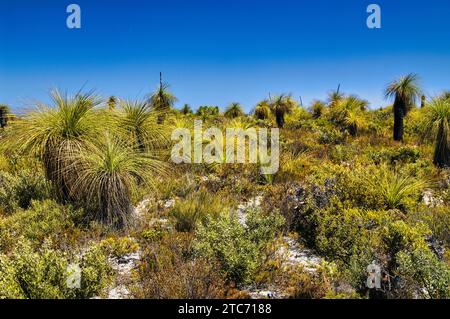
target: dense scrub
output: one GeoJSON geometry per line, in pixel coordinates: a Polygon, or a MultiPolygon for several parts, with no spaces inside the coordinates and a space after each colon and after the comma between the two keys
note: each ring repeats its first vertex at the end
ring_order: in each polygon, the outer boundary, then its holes
{"type": "MultiPolygon", "coordinates": [[[[374,260],[383,270],[383,298],[450,298],[450,172],[447,167],[449,103],[442,98],[430,100],[423,109],[408,105],[401,132],[395,132],[396,141],[391,137],[394,127],[393,107],[375,110],[367,109],[367,102],[356,97],[333,94],[327,102],[316,101],[309,109],[301,108],[291,96],[283,95],[259,103],[253,114],[244,115],[239,104],[233,102],[222,115],[215,107],[202,106],[194,115],[187,106],[180,112],[171,108],[174,99],[163,86],[148,102],[117,101],[117,106],[107,108],[91,96],[78,96],[74,100],[56,95],[56,109],[67,110],[77,105],[82,125],[62,132],[48,140],[31,139],[30,132],[46,118],[38,114],[10,122],[0,133],[0,298],[85,298],[107,295],[107,290],[117,284],[121,274],[111,268],[111,261],[139,253],[140,261],[127,275],[126,285],[132,298],[245,298],[254,287],[274,287],[286,297],[301,298],[368,298],[366,267],[374,260]],[[193,128],[193,119],[202,119],[205,127],[280,127],[280,170],[272,175],[261,175],[258,164],[173,164],[168,159],[171,129],[179,127],[193,128]],[[287,265],[279,252],[287,236],[294,238],[298,245],[314,252],[324,261],[312,272],[300,265],[287,265]],[[70,264],[78,264],[81,270],[81,287],[67,288],[70,264]],[[63,170],[54,168],[55,163],[63,166],[63,170]]],[[[393,96],[397,87],[390,86],[393,96]]],[[[50,131],[52,123],[44,123],[50,131]]]]}

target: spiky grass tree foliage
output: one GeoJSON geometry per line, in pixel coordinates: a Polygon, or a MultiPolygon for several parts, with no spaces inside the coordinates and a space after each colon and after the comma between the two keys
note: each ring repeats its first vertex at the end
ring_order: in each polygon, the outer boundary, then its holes
{"type": "Polygon", "coordinates": [[[111,111],[115,109],[117,105],[118,100],[115,96],[111,96],[108,98],[107,105],[109,110],[111,111]]]}
{"type": "Polygon", "coordinates": [[[367,120],[365,111],[369,103],[365,100],[360,99],[356,96],[351,95],[343,99],[334,107],[329,109],[331,120],[340,126],[348,131],[351,136],[356,136],[360,130],[367,128],[367,120]]]}
{"type": "Polygon", "coordinates": [[[425,109],[426,113],[425,123],[426,133],[434,135],[435,141],[434,160],[434,164],[439,167],[450,167],[450,155],[449,132],[450,108],[450,101],[441,97],[433,100],[425,109]]]}
{"type": "Polygon", "coordinates": [[[98,142],[92,143],[76,152],[76,159],[73,165],[77,170],[77,174],[73,176],[70,184],[71,195],[83,202],[89,203],[93,218],[109,225],[119,228],[129,225],[131,220],[133,209],[131,200],[133,193],[137,191],[137,186],[143,183],[151,185],[157,175],[161,175],[165,170],[165,165],[149,152],[143,152],[132,143],[126,142],[110,134],[104,134],[98,142]]]}
{"type": "Polygon", "coordinates": [[[239,117],[244,115],[244,113],[240,104],[236,102],[233,102],[227,107],[224,113],[224,116],[231,119],[239,117]]]}
{"type": "Polygon", "coordinates": [[[344,99],[345,95],[341,92],[340,93],[339,88],[337,91],[333,91],[329,93],[328,94],[328,106],[331,107],[331,108],[336,106],[337,105],[344,99]]]}
{"type": "Polygon", "coordinates": [[[162,114],[151,107],[144,101],[119,100],[120,107],[116,113],[117,127],[125,136],[123,138],[133,140],[137,146],[141,151],[150,150],[154,151],[161,148],[167,141],[166,126],[159,123],[159,117],[162,114]]]}
{"type": "Polygon", "coordinates": [[[292,98],[290,95],[286,95],[282,94],[281,95],[274,97],[274,98],[271,102],[270,106],[271,110],[275,117],[277,125],[280,129],[284,127],[285,120],[285,116],[286,114],[290,114],[292,112],[293,108],[297,106],[297,104],[292,98]]]}
{"type": "Polygon", "coordinates": [[[255,108],[254,113],[255,118],[261,120],[265,120],[269,118],[270,116],[270,104],[268,100],[266,99],[257,104],[255,108]]]}
{"type": "Polygon", "coordinates": [[[99,124],[105,118],[95,109],[101,102],[95,94],[91,93],[84,94],[78,93],[72,98],[54,89],[51,94],[54,106],[39,105],[37,110],[30,113],[16,123],[14,127],[14,133],[11,140],[11,146],[15,149],[36,156],[42,160],[46,176],[54,185],[59,197],[63,200],[69,199],[69,179],[79,174],[73,165],[77,152],[84,148],[86,144],[96,139],[100,133],[99,124]]]}
{"type": "Polygon", "coordinates": [[[324,102],[318,100],[314,100],[316,101],[313,101],[309,109],[311,113],[313,118],[316,119],[320,118],[324,112],[326,108],[326,106],[324,102]]]}
{"type": "Polygon", "coordinates": [[[182,108],[180,109],[180,113],[184,115],[191,114],[193,113],[191,107],[190,108],[189,104],[184,104],[182,108]]]}
{"type": "Polygon", "coordinates": [[[157,90],[151,94],[149,101],[151,106],[156,110],[161,111],[166,111],[170,110],[178,99],[168,90],[169,86],[168,84],[162,83],[161,83],[157,90]]]}
{"type": "Polygon", "coordinates": [[[421,96],[421,90],[418,81],[418,76],[415,74],[409,74],[398,79],[388,85],[385,91],[386,98],[390,99],[394,99],[393,109],[394,111],[394,127],[393,136],[395,141],[403,141],[404,118],[411,107],[415,105],[417,98],[421,96]]]}
{"type": "Polygon", "coordinates": [[[220,112],[219,111],[219,107],[217,106],[201,106],[197,109],[196,114],[199,116],[204,120],[209,119],[207,118],[218,116],[220,112]]]}

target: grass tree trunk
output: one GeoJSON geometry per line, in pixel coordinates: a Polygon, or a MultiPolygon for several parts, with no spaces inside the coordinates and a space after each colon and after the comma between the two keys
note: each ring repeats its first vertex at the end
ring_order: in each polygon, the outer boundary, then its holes
{"type": "Polygon", "coordinates": [[[449,126],[448,122],[445,117],[440,123],[437,134],[437,138],[435,147],[434,158],[434,164],[439,167],[450,167],[450,150],[448,137],[449,131],[449,126]]]}
{"type": "Polygon", "coordinates": [[[276,119],[277,125],[279,128],[283,128],[284,126],[285,121],[284,117],[284,113],[279,111],[274,115],[276,115],[276,119]]]}
{"type": "Polygon", "coordinates": [[[4,111],[1,107],[0,110],[0,127],[2,128],[6,127],[7,123],[7,113],[5,109],[4,111]]]}
{"type": "Polygon", "coordinates": [[[394,128],[393,137],[395,141],[403,141],[404,121],[405,112],[404,111],[404,106],[403,108],[397,100],[394,104],[394,128]]]}

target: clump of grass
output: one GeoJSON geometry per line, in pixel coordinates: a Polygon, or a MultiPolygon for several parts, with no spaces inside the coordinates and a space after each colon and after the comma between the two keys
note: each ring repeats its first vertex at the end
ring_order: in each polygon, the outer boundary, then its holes
{"type": "Polygon", "coordinates": [[[410,173],[388,168],[387,166],[383,165],[376,173],[376,177],[370,180],[369,185],[371,187],[381,196],[387,209],[403,209],[408,200],[415,197],[417,199],[422,190],[428,185],[427,181],[415,176],[410,173]]]}
{"type": "Polygon", "coordinates": [[[195,230],[199,222],[204,222],[209,217],[218,217],[224,209],[223,203],[219,198],[214,196],[204,189],[199,191],[191,194],[184,200],[176,203],[170,214],[175,220],[175,227],[177,231],[184,232],[190,232],[195,230]]]}

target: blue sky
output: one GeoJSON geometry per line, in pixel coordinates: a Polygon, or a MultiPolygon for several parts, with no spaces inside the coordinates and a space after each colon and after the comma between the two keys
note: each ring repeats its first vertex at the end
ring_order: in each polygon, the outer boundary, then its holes
{"type": "Polygon", "coordinates": [[[305,104],[316,98],[322,99],[340,83],[343,91],[356,94],[369,100],[374,108],[387,103],[383,98],[383,89],[388,82],[405,73],[414,72],[420,74],[425,91],[430,96],[450,87],[450,0],[415,1],[411,0],[309,0],[170,0],[158,1],[130,0],[126,1],[62,0],[0,0],[0,103],[7,103],[16,109],[29,107],[36,101],[47,101],[48,90],[56,87],[73,93],[81,88],[94,89],[106,97],[112,95],[128,98],[141,98],[156,87],[160,70],[179,100],[178,106],[188,103],[195,108],[201,105],[218,105],[222,107],[237,100],[248,110],[270,93],[292,93],[295,98],[302,97],[305,104]],[[382,29],[372,31],[366,27],[366,6],[371,3],[378,3],[382,9],[382,29]],[[81,6],[82,29],[72,31],[66,27],[66,8],[71,2],[81,6]]]}

